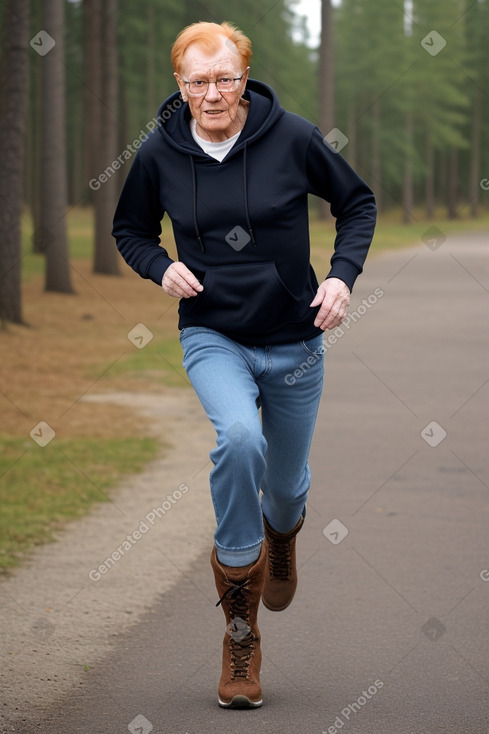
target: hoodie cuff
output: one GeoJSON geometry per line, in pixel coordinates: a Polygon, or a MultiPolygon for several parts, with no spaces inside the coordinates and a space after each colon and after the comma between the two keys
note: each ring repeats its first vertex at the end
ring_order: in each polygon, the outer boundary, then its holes
{"type": "Polygon", "coordinates": [[[338,260],[334,262],[330,271],[326,277],[326,279],[334,277],[340,279],[345,282],[351,292],[352,292],[355,281],[362,271],[351,263],[345,260],[338,260]]]}
{"type": "Polygon", "coordinates": [[[162,280],[164,274],[168,268],[174,261],[170,258],[164,255],[158,255],[152,262],[149,267],[147,273],[147,277],[155,283],[160,286],[162,285],[162,280]]]}

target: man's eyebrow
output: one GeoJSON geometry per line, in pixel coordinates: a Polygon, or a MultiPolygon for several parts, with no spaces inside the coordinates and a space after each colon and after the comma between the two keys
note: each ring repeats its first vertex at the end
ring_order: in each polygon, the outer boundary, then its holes
{"type": "MultiPolygon", "coordinates": [[[[213,70],[211,76],[229,76],[231,77],[236,73],[228,68],[221,68],[223,69],[213,70]]],[[[197,79],[205,78],[209,75],[209,71],[198,71],[190,75],[197,79]]]]}

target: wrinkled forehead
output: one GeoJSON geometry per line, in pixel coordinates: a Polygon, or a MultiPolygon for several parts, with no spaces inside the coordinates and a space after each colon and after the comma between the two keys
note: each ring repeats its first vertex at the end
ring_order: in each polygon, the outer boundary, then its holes
{"type": "Polygon", "coordinates": [[[242,70],[241,67],[241,58],[235,45],[227,39],[224,39],[219,49],[215,52],[209,52],[202,48],[196,43],[191,44],[186,50],[182,60],[182,75],[188,78],[191,76],[214,77],[221,74],[240,74],[242,70]]]}

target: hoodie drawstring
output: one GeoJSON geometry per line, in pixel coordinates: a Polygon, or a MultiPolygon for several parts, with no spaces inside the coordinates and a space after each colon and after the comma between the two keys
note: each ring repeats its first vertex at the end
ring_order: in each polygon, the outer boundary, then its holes
{"type": "Polygon", "coordinates": [[[252,228],[251,223],[248,206],[247,183],[247,142],[245,142],[243,152],[243,181],[244,203],[245,212],[248,230],[250,235],[253,246],[257,246],[252,228]]]}
{"type": "Polygon", "coordinates": [[[194,230],[202,252],[205,253],[205,249],[203,241],[200,232],[198,224],[197,213],[197,181],[196,177],[195,164],[192,155],[189,155],[191,168],[192,178],[193,204],[193,214],[194,230]]]}
{"type": "MultiPolygon", "coordinates": [[[[202,252],[205,253],[205,248],[201,233],[199,228],[197,214],[197,180],[195,164],[192,154],[189,154],[192,179],[192,198],[193,218],[194,230],[202,252]]],[[[247,142],[245,142],[243,150],[243,195],[246,220],[248,230],[253,246],[257,246],[251,222],[248,205],[247,182],[247,142]]]]}

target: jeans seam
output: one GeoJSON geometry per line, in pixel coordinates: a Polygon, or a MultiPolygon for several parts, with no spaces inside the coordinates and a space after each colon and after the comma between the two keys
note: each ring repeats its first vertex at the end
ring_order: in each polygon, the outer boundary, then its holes
{"type": "Polygon", "coordinates": [[[321,340],[321,346],[315,351],[310,349],[305,340],[300,340],[300,344],[302,348],[307,355],[312,356],[318,358],[325,354],[325,350],[324,345],[321,340]]]}
{"type": "Polygon", "coordinates": [[[227,552],[239,552],[253,550],[263,542],[265,538],[264,534],[258,541],[249,545],[241,547],[228,547],[224,546],[217,541],[214,542],[217,548],[227,552]]]}

